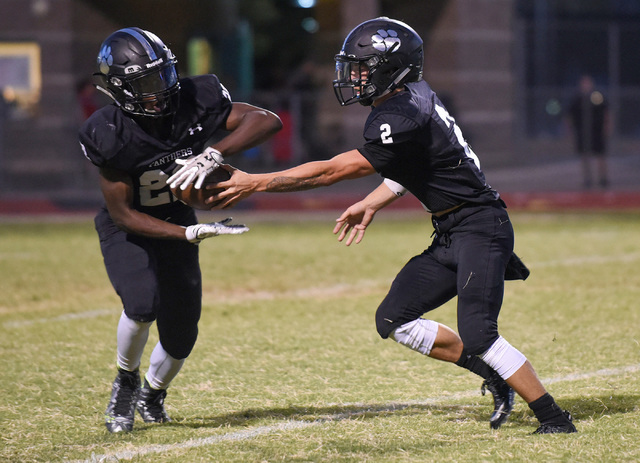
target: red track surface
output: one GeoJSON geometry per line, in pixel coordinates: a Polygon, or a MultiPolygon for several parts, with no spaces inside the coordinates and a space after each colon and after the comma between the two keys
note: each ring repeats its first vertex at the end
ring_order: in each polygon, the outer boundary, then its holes
{"type": "MultiPolygon", "coordinates": [[[[640,210],[640,191],[589,191],[585,192],[508,192],[501,194],[510,210],[539,211],[604,210],[640,210]]],[[[317,211],[342,211],[364,196],[359,193],[328,194],[316,192],[312,194],[265,194],[252,196],[237,208],[241,210],[273,212],[300,211],[310,212],[317,211]]],[[[94,212],[98,206],[76,206],[59,203],[54,200],[40,199],[5,198],[0,200],[0,215],[12,216],[50,214],[85,214],[94,212]]],[[[421,205],[413,196],[407,196],[392,204],[389,209],[420,209],[421,205]]]]}

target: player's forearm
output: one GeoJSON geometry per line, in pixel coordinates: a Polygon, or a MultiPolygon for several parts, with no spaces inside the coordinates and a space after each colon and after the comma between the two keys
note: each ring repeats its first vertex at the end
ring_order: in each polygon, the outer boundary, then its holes
{"type": "Polygon", "coordinates": [[[390,204],[400,197],[393,191],[383,182],[374,190],[365,197],[362,201],[366,208],[374,211],[378,211],[383,208],[390,204]]]}
{"type": "Polygon", "coordinates": [[[122,230],[128,233],[158,239],[172,239],[185,240],[185,228],[179,225],[173,224],[153,217],[147,214],[142,213],[132,209],[126,211],[116,212],[110,210],[110,214],[115,224],[122,230]]]}
{"type": "Polygon", "coordinates": [[[263,174],[256,174],[252,175],[255,181],[254,191],[259,192],[288,192],[308,190],[324,186],[328,186],[342,179],[331,167],[328,161],[316,161],[297,166],[293,168],[278,172],[263,174]]]}
{"type": "Polygon", "coordinates": [[[307,190],[320,187],[332,185],[340,181],[360,178],[376,172],[371,164],[356,150],[352,150],[323,161],[308,162],[283,171],[265,174],[259,174],[254,177],[256,183],[253,191],[276,192],[286,192],[307,190]]]}

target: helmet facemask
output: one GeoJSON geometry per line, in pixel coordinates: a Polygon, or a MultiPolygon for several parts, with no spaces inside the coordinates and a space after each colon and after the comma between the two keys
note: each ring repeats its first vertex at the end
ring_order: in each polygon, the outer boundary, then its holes
{"type": "Polygon", "coordinates": [[[97,85],[98,89],[110,96],[124,111],[133,115],[153,117],[162,117],[172,114],[177,110],[178,96],[180,88],[177,71],[173,62],[145,73],[137,74],[132,77],[115,76],[98,73],[94,74],[98,81],[97,85]]]}
{"type": "MultiPolygon", "coordinates": [[[[358,102],[366,106],[370,105],[376,92],[376,88],[369,78],[372,73],[372,68],[367,64],[369,60],[362,60],[350,58],[340,55],[336,55],[335,59],[336,63],[336,78],[333,82],[334,91],[337,98],[341,105],[344,106],[358,102]]],[[[374,64],[373,70],[376,69],[374,64]]]]}

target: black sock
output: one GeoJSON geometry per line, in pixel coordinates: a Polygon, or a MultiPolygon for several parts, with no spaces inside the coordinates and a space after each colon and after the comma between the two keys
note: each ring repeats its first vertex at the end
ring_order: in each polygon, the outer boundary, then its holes
{"type": "Polygon", "coordinates": [[[549,393],[545,393],[544,395],[528,404],[541,424],[564,424],[567,420],[562,409],[558,406],[553,398],[549,393]]]}
{"type": "Polygon", "coordinates": [[[494,370],[478,357],[477,356],[468,354],[466,350],[463,347],[462,353],[460,357],[455,363],[455,364],[468,370],[480,376],[485,379],[488,379],[494,371],[494,370]]]}

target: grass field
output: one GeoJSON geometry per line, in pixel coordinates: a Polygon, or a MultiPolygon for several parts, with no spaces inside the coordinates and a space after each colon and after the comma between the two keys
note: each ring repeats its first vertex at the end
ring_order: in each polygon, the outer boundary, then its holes
{"type": "MultiPolygon", "coordinates": [[[[498,431],[490,431],[491,398],[480,394],[481,379],[452,365],[425,358],[390,341],[378,338],[372,315],[400,266],[427,246],[432,229],[427,219],[387,220],[382,212],[360,245],[346,248],[331,235],[332,217],[322,221],[254,221],[237,213],[253,230],[244,236],[214,238],[201,244],[201,259],[204,277],[204,306],[197,346],[168,393],[167,408],[174,421],[165,425],[147,425],[138,420],[132,434],[109,435],[102,420],[115,372],[115,330],[121,308],[104,272],[96,236],[90,220],[68,223],[46,222],[0,223],[0,462],[64,461],[205,462],[275,462],[566,461],[640,461],[640,271],[640,214],[511,214],[516,231],[516,250],[533,271],[527,282],[508,282],[500,323],[502,335],[527,355],[558,402],[573,413],[579,434],[532,436],[537,421],[520,397],[510,420],[498,431]]],[[[455,327],[455,306],[453,301],[430,315],[433,319],[455,327]]],[[[149,347],[158,340],[153,329],[149,347]]]]}

